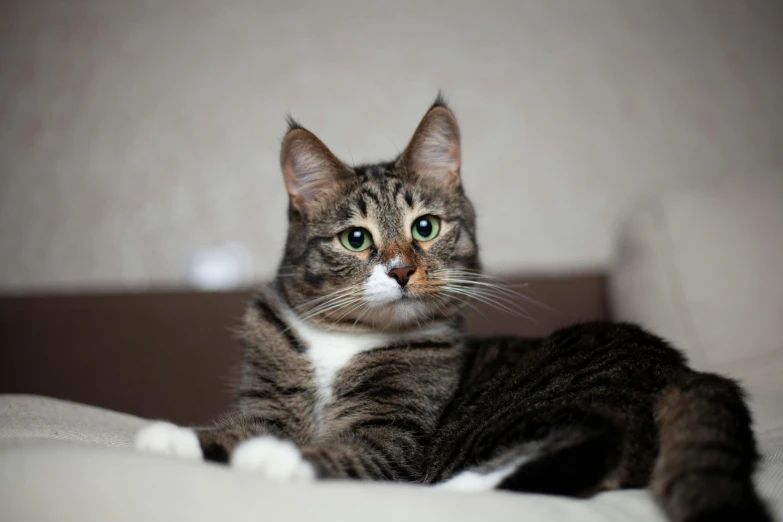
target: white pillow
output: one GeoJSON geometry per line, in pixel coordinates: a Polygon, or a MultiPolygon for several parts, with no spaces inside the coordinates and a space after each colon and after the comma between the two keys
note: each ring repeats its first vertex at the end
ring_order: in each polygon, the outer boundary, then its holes
{"type": "Polygon", "coordinates": [[[766,177],[739,178],[650,195],[642,200],[626,217],[619,232],[615,261],[610,274],[610,294],[615,318],[639,323],[683,349],[695,367],[736,376],[751,393],[758,425],[783,422],[783,174],[766,177]]]}

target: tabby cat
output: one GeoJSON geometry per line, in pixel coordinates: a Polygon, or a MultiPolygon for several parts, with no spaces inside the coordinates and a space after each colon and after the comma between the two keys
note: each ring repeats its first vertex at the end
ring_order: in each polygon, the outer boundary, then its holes
{"type": "Polygon", "coordinates": [[[135,442],[139,449],[220,462],[280,480],[297,481],[332,478],[403,481],[467,491],[497,489],[586,497],[602,490],[650,486],[668,516],[675,521],[718,520],[757,521],[770,519],[751,482],[758,454],[742,390],[730,379],[689,369],[682,354],[657,337],[631,324],[592,323],[568,327],[542,339],[468,338],[461,329],[462,315],[472,298],[505,302],[510,294],[480,272],[474,211],[461,186],[460,133],[453,113],[439,96],[422,120],[405,150],[394,161],[353,167],[338,160],[318,138],[291,119],[281,150],[282,175],[290,198],[288,239],[277,278],[259,291],[246,313],[242,333],[244,356],[236,408],[212,426],[195,430],[160,422],[142,429],[135,442]]]}

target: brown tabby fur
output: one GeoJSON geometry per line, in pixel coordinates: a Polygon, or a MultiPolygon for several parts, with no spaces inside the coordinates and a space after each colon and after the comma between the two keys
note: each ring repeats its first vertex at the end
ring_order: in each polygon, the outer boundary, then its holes
{"type": "Polygon", "coordinates": [[[543,339],[468,339],[460,330],[462,313],[470,296],[508,305],[511,295],[480,275],[474,211],[460,183],[459,129],[448,106],[438,97],[401,156],[390,162],[355,167],[340,162],[316,137],[292,121],[282,147],[281,164],[290,199],[288,240],[277,280],[261,289],[245,315],[242,337],[245,351],[237,408],[212,427],[198,432],[205,458],[226,462],[237,444],[253,436],[272,435],[295,442],[320,477],[439,483],[469,469],[481,474],[514,462],[521,455],[535,456],[497,483],[497,488],[587,497],[601,490],[650,485],[667,514],[675,521],[718,520],[770,520],[750,480],[757,457],[749,414],[739,387],[729,379],[690,370],[681,354],[660,339],[633,325],[600,323],[573,326],[543,339]],[[335,331],[384,333],[393,336],[423,332],[400,342],[392,341],[354,356],[336,374],[329,399],[319,408],[317,383],[308,345],[285,319],[292,312],[309,324],[335,331]],[[411,267],[412,276],[399,303],[372,307],[363,301],[365,283],[377,267],[411,267]],[[373,247],[358,254],[340,245],[339,233],[351,226],[360,226],[372,233],[373,247]],[[412,220],[426,214],[441,218],[441,234],[432,241],[418,242],[410,234],[412,220]],[[438,332],[424,333],[433,325],[440,325],[438,332]]]}

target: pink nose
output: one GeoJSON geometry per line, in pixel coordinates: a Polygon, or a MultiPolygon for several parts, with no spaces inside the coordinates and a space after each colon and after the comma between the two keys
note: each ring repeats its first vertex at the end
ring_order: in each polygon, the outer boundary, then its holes
{"type": "Polygon", "coordinates": [[[415,272],[415,267],[407,265],[402,267],[390,269],[387,273],[388,276],[396,280],[401,287],[405,287],[409,280],[411,275],[415,272]]]}

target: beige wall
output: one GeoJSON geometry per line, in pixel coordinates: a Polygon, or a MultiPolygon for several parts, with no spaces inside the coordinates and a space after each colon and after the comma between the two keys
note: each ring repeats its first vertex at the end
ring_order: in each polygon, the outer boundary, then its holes
{"type": "Polygon", "coordinates": [[[276,163],[285,112],[289,110],[344,158],[358,162],[392,156],[404,145],[439,86],[447,90],[464,130],[464,180],[478,208],[485,263],[491,270],[583,270],[604,266],[610,258],[614,224],[641,190],[674,183],[783,172],[783,12],[776,1],[736,2],[725,0],[636,2],[623,0],[495,2],[385,2],[371,8],[367,3],[162,0],[5,0],[0,8],[0,291],[184,284],[192,257],[202,249],[236,242],[253,254],[252,276],[262,279],[275,269],[284,236],[286,199],[276,163]]]}

